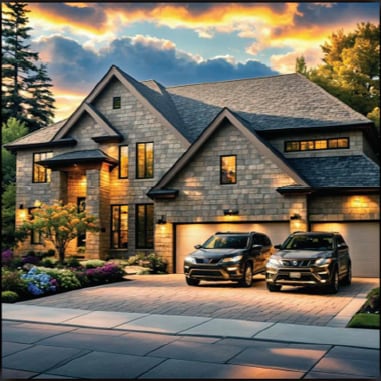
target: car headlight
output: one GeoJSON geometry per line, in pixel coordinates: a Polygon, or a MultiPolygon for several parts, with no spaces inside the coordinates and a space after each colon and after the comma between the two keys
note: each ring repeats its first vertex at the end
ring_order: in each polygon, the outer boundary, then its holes
{"type": "Polygon", "coordinates": [[[191,256],[187,256],[186,258],[185,256],[184,262],[186,263],[190,263],[194,264],[196,263],[196,259],[195,258],[191,256]]]}
{"type": "Polygon", "coordinates": [[[266,266],[270,267],[274,267],[274,266],[276,267],[282,265],[281,261],[279,259],[275,258],[270,258],[267,263],[266,266]]]}
{"type": "Polygon", "coordinates": [[[327,265],[331,263],[332,262],[332,258],[328,257],[321,257],[323,258],[319,258],[315,261],[315,265],[320,266],[327,265]]]}
{"type": "Polygon", "coordinates": [[[222,262],[224,263],[229,262],[236,262],[234,263],[241,261],[241,260],[243,257],[243,255],[236,255],[238,256],[230,257],[223,258],[222,262]]]}

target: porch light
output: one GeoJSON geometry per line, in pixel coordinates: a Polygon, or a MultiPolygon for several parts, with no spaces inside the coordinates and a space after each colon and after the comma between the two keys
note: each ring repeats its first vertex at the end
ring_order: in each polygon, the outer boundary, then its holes
{"type": "Polygon", "coordinates": [[[237,209],[224,209],[223,212],[225,216],[228,215],[237,215],[239,214],[239,210],[237,209]]]}
{"type": "Polygon", "coordinates": [[[24,205],[22,204],[19,205],[19,210],[20,210],[24,209],[24,205]]]}
{"type": "Polygon", "coordinates": [[[162,225],[167,223],[166,218],[166,217],[167,216],[163,215],[157,220],[157,224],[161,224],[162,225]]]}
{"type": "Polygon", "coordinates": [[[290,216],[290,220],[301,220],[301,215],[296,213],[290,216]]]}

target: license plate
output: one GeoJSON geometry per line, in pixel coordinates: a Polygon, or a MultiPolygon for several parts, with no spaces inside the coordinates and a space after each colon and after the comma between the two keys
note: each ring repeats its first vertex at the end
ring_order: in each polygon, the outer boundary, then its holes
{"type": "Polygon", "coordinates": [[[289,276],[291,277],[289,278],[300,279],[301,277],[301,273],[299,272],[290,272],[289,276]]]}

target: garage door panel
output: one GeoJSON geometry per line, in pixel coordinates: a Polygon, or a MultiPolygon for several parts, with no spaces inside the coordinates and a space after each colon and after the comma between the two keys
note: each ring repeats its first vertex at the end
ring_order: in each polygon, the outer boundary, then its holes
{"type": "Polygon", "coordinates": [[[254,223],[246,224],[234,224],[230,223],[212,224],[178,224],[176,227],[176,273],[183,273],[183,263],[185,256],[189,254],[195,250],[193,246],[204,243],[208,238],[216,232],[221,231],[241,232],[256,231],[267,234],[271,238],[273,245],[281,243],[286,239],[289,233],[289,226],[288,222],[282,222],[280,223],[264,223],[258,224],[254,223]]]}
{"type": "Polygon", "coordinates": [[[379,277],[380,261],[380,227],[378,223],[374,222],[355,222],[351,223],[314,223],[311,230],[318,231],[336,231],[342,234],[349,247],[352,261],[352,268],[353,276],[364,277],[379,277]]]}

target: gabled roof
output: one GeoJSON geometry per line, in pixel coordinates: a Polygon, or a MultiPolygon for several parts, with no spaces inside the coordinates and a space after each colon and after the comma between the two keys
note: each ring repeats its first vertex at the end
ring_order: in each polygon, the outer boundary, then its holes
{"type": "Polygon", "coordinates": [[[223,107],[227,107],[248,122],[251,129],[261,132],[291,129],[297,129],[327,127],[331,126],[372,125],[371,121],[352,109],[300,74],[288,74],[277,76],[208,83],[171,87],[166,89],[170,95],[179,113],[183,120],[189,135],[193,141],[212,121],[223,107]]]}
{"type": "Polygon", "coordinates": [[[92,139],[96,140],[100,138],[103,140],[108,139],[106,140],[122,141],[124,137],[117,132],[111,125],[104,116],[100,114],[96,109],[89,104],[84,101],[81,105],[71,116],[57,132],[53,139],[56,141],[64,138],[79,119],[85,114],[89,115],[96,123],[100,126],[104,133],[100,135],[92,137],[92,139]]]}
{"type": "Polygon", "coordinates": [[[286,173],[298,184],[302,186],[308,187],[309,185],[302,176],[299,175],[295,170],[288,166],[283,156],[277,151],[269,145],[254,131],[247,128],[247,123],[234,113],[228,109],[224,108],[188,149],[173,166],[148,193],[151,198],[160,197],[166,189],[166,187],[170,182],[191,160],[219,127],[223,124],[227,122],[236,127],[256,148],[260,153],[270,158],[286,173]]]}
{"type": "Polygon", "coordinates": [[[380,168],[376,163],[364,155],[355,155],[353,156],[339,156],[311,157],[287,159],[288,164],[293,168],[308,181],[311,186],[316,189],[333,187],[340,188],[380,188],[380,168]]]}

